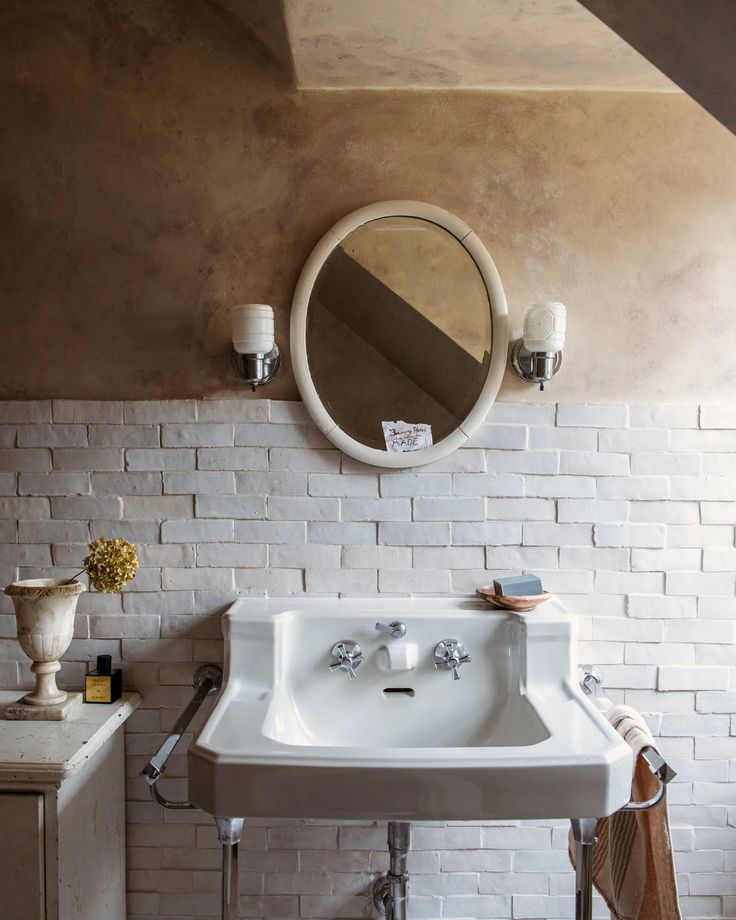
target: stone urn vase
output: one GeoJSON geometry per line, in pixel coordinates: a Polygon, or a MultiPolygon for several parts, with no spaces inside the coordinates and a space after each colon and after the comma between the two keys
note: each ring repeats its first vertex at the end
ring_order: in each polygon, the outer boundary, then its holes
{"type": "Polygon", "coordinates": [[[68,693],[57,688],[56,673],[60,668],[59,660],[68,648],[73,637],[75,612],[79,595],[87,589],[83,584],[75,580],[70,581],[43,578],[17,581],[5,587],[5,593],[11,597],[15,608],[18,640],[22,650],[33,662],[30,669],[36,678],[35,688],[19,701],[28,706],[52,706],[64,703],[68,693]]]}

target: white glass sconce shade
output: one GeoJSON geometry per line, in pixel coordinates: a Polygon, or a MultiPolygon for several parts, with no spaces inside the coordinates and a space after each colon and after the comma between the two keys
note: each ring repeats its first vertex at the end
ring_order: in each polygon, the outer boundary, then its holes
{"type": "Polygon", "coordinates": [[[564,304],[557,302],[540,303],[532,304],[527,308],[524,321],[523,340],[524,348],[529,352],[543,352],[549,354],[560,352],[564,348],[566,329],[566,309],[564,304]]]}
{"type": "Polygon", "coordinates": [[[511,353],[511,364],[518,376],[525,380],[539,385],[543,391],[545,382],[549,381],[559,371],[562,361],[562,352],[566,336],[566,309],[564,304],[557,302],[533,303],[527,308],[524,319],[523,337],[516,340],[511,353]]]}
{"type": "Polygon", "coordinates": [[[280,350],[275,342],[274,312],[271,306],[266,304],[241,304],[233,307],[231,311],[232,353],[233,365],[237,374],[250,384],[253,390],[269,382],[278,374],[281,364],[280,350]]]}
{"type": "Polygon", "coordinates": [[[232,326],[232,338],[234,350],[240,355],[266,355],[272,351],[275,343],[274,314],[272,307],[265,304],[241,304],[233,307],[231,316],[232,326]]]}

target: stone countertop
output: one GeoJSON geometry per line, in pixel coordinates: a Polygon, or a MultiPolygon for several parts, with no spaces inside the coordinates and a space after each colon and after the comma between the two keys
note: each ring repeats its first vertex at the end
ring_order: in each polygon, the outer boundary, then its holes
{"type": "Polygon", "coordinates": [[[30,782],[59,784],[70,774],[79,769],[132,714],[142,702],[139,693],[125,693],[113,704],[82,704],[80,715],[75,720],[50,722],[4,720],[3,715],[6,705],[18,699],[21,691],[0,691],[0,783],[30,782]]]}

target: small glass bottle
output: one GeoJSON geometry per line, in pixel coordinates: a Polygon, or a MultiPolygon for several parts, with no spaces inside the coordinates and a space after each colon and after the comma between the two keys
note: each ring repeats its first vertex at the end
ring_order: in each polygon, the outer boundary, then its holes
{"type": "Polygon", "coordinates": [[[112,657],[108,655],[97,655],[97,668],[89,672],[85,678],[85,703],[113,703],[122,696],[122,668],[112,670],[112,657]]]}

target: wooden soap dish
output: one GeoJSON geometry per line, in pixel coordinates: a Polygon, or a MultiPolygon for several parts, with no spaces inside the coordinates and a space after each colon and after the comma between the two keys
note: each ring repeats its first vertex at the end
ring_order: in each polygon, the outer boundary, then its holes
{"type": "Polygon", "coordinates": [[[523,596],[501,595],[494,593],[493,585],[480,587],[476,589],[476,594],[494,607],[518,612],[529,611],[534,609],[543,603],[551,597],[550,592],[545,592],[539,595],[523,596]]]}

